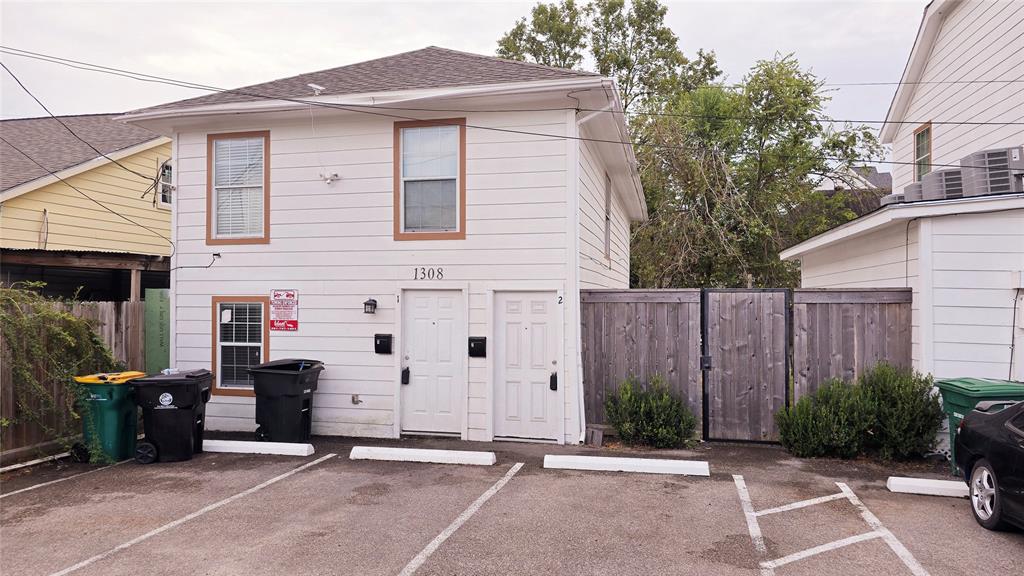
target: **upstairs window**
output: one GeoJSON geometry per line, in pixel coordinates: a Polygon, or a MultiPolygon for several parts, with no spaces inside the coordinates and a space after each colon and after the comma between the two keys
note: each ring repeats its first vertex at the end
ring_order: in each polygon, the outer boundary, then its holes
{"type": "Polygon", "coordinates": [[[915,181],[920,181],[923,176],[931,171],[932,157],[932,142],[931,125],[930,122],[918,128],[914,133],[914,159],[915,181]]]}
{"type": "Polygon", "coordinates": [[[395,123],[395,240],[426,239],[456,239],[465,237],[465,134],[464,119],[400,122],[395,123]]]}
{"type": "Polygon", "coordinates": [[[208,244],[269,243],[269,132],[263,132],[208,135],[208,176],[207,212],[208,244]]]}
{"type": "Polygon", "coordinates": [[[158,186],[158,197],[160,204],[167,206],[172,205],[174,185],[173,187],[173,169],[169,159],[161,164],[158,186]]]}

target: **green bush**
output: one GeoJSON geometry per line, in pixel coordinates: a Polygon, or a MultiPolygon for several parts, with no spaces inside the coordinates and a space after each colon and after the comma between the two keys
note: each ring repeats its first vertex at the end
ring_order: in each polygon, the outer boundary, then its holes
{"type": "Polygon", "coordinates": [[[620,439],[626,444],[651,446],[657,448],[670,448],[684,445],[693,438],[697,424],[694,416],[681,400],[672,397],[663,379],[656,374],[645,389],[632,376],[621,384],[617,395],[606,399],[605,410],[609,422],[615,429],[620,439]]]}
{"type": "Polygon", "coordinates": [[[850,458],[863,454],[873,454],[884,460],[902,460],[923,455],[932,449],[941,423],[942,413],[938,398],[932,391],[932,379],[907,370],[900,369],[881,363],[861,376],[854,385],[837,380],[826,382],[815,394],[802,398],[792,407],[779,412],[776,417],[782,445],[794,455],[802,457],[831,456],[850,458]]]}

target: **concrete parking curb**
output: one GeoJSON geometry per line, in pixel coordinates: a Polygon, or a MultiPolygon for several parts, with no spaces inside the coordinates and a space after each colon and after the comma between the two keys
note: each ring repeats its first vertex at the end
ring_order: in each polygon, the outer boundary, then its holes
{"type": "Polygon", "coordinates": [[[929,479],[905,477],[889,477],[885,485],[891,492],[948,497],[965,498],[969,497],[969,489],[966,483],[959,481],[929,479]]]}
{"type": "Polygon", "coordinates": [[[710,476],[709,466],[707,462],[699,461],[612,457],[579,456],[563,455],[545,455],[544,462],[544,468],[557,469],[568,469],[598,471],[609,471],[702,476],[710,476]]]}
{"type": "Polygon", "coordinates": [[[296,456],[310,456],[314,454],[315,450],[311,444],[305,443],[266,442],[250,441],[215,440],[203,440],[203,452],[234,453],[275,455],[296,456]]]}
{"type": "Polygon", "coordinates": [[[478,465],[487,466],[496,464],[496,455],[492,452],[422,449],[382,447],[355,446],[350,453],[350,460],[373,460],[411,462],[446,464],[478,465]]]}

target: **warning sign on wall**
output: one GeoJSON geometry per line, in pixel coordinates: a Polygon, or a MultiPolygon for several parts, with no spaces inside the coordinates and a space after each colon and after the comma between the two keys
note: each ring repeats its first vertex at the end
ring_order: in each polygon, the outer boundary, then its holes
{"type": "Polygon", "coordinates": [[[298,295],[296,290],[272,290],[270,300],[270,330],[281,331],[296,331],[298,328],[298,295]]]}

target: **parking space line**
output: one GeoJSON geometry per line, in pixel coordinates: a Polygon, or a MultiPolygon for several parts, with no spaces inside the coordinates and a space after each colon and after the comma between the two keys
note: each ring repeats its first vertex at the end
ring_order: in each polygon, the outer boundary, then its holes
{"type": "MultiPolygon", "coordinates": [[[[755,549],[759,556],[766,557],[768,553],[766,546],[749,493],[742,475],[732,475],[738,492],[749,533],[755,549]]],[[[774,573],[773,569],[762,565],[760,571],[762,576],[770,576],[774,573]]]]}
{"type": "Polygon", "coordinates": [[[410,576],[416,572],[436,550],[488,501],[495,494],[508,483],[515,474],[523,467],[524,463],[516,463],[507,473],[472,503],[447,527],[436,537],[415,557],[404,567],[398,576],[410,576]]]}
{"type": "Polygon", "coordinates": [[[761,562],[762,568],[774,569],[789,563],[853,544],[882,537],[881,533],[874,531],[869,532],[834,541],[807,549],[788,555],[778,559],[761,562]]]}
{"type": "Polygon", "coordinates": [[[879,535],[915,576],[929,576],[929,574],[910,552],[881,522],[861,501],[845,483],[836,482],[836,484],[849,500],[858,510],[863,518],[879,535]]]}
{"type": "Polygon", "coordinates": [[[54,573],[50,576],[62,576],[78,570],[151,538],[244,497],[250,495],[306,469],[336,456],[334,452],[311,462],[304,464],[227,498],[221,500],[148,532],[102,553],[94,556],[76,564],[54,573]]]}
{"type": "Polygon", "coordinates": [[[127,459],[115,463],[76,474],[31,486],[11,492],[0,495],[0,499],[40,488],[87,475],[119,465],[131,460],[127,459]]]}
{"type": "Polygon", "coordinates": [[[843,492],[797,502],[778,507],[754,512],[758,517],[776,513],[794,510],[822,503],[840,499],[844,499],[847,497],[843,492]]]}

